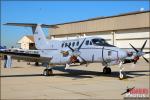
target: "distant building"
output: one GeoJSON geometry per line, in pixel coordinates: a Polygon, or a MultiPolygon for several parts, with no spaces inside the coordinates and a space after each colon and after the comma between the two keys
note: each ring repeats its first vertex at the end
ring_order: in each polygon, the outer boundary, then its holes
{"type": "Polygon", "coordinates": [[[27,35],[28,36],[23,36],[18,42],[20,45],[21,49],[25,49],[30,50],[28,49],[33,50],[35,50],[36,49],[33,36],[27,35]]]}
{"type": "MultiPolygon", "coordinates": [[[[70,39],[87,36],[92,36],[101,37],[105,39],[111,44],[124,49],[129,49],[132,47],[128,44],[130,43],[136,47],[136,48],[140,49],[143,44],[146,41],[144,40],[148,40],[146,45],[144,49],[144,51],[149,51],[150,47],[150,11],[136,11],[138,12],[133,12],[127,13],[111,16],[101,17],[93,18],[85,20],[71,22],[56,24],[54,24],[58,26],[58,28],[50,28],[49,34],[51,37],[51,39],[65,40],[70,39]]],[[[149,57],[149,55],[146,56],[149,57]]]]}

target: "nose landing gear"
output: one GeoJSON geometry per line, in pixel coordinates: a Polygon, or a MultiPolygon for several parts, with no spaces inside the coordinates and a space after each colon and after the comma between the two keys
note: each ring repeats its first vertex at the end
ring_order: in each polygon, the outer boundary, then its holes
{"type": "Polygon", "coordinates": [[[119,73],[119,79],[121,80],[125,78],[127,76],[123,73],[122,72],[124,68],[122,65],[123,63],[124,62],[120,61],[119,68],[120,68],[119,73]]]}

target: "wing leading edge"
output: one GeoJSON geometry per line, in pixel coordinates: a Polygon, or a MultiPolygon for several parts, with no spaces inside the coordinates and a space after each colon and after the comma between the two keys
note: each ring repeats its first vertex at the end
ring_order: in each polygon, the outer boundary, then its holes
{"type": "Polygon", "coordinates": [[[45,62],[49,63],[50,62],[52,58],[45,57],[41,57],[40,54],[35,54],[27,53],[23,53],[8,51],[0,51],[0,54],[3,55],[9,55],[14,59],[22,60],[26,61],[35,62],[40,62],[45,63],[45,62]]]}

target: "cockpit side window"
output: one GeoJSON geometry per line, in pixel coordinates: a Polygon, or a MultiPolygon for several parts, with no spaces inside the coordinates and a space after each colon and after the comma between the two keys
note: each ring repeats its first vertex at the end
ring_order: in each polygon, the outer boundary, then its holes
{"type": "Polygon", "coordinates": [[[102,46],[102,44],[101,39],[97,38],[93,39],[92,40],[93,44],[98,46],[102,46]]]}
{"type": "Polygon", "coordinates": [[[89,45],[89,40],[87,40],[85,44],[88,45],[89,45]]]}
{"type": "Polygon", "coordinates": [[[94,45],[101,46],[109,46],[114,47],[114,46],[109,44],[103,39],[98,38],[94,38],[93,40],[92,38],[92,42],[94,45]]]}

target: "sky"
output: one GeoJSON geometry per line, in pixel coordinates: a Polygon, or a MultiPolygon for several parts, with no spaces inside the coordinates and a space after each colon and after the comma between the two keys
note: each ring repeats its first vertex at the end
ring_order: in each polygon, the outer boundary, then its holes
{"type": "MultiPolygon", "coordinates": [[[[25,35],[32,35],[32,32],[30,28],[24,27],[6,26],[2,24],[4,24],[9,22],[24,23],[31,23],[50,24],[57,24],[61,23],[68,22],[83,20],[91,18],[116,15],[130,12],[139,11],[140,11],[141,8],[145,10],[150,10],[149,5],[149,1],[147,0],[131,0],[133,1],[127,0],[126,1],[120,0],[114,1],[110,0],[104,1],[33,1],[14,1],[5,0],[1,1],[1,46],[6,45],[7,47],[16,46],[19,39],[25,35]]],[[[48,31],[44,28],[45,35],[48,36],[48,31]]]]}

